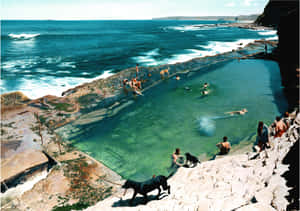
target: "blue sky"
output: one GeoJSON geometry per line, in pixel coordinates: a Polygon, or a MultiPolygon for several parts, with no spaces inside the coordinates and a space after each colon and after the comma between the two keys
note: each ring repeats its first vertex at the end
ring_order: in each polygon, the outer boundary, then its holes
{"type": "Polygon", "coordinates": [[[138,0],[1,0],[1,19],[47,19],[70,20],[110,19],[150,19],[154,17],[179,16],[194,16],[237,15],[260,14],[269,0],[150,0],[146,1],[138,0]]]}

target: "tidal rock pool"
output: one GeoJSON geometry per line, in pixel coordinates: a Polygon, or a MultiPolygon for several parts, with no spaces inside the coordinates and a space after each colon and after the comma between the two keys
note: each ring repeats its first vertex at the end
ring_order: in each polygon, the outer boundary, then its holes
{"type": "Polygon", "coordinates": [[[255,140],[258,121],[263,121],[270,124],[275,117],[287,109],[287,104],[282,92],[280,75],[277,63],[271,61],[257,60],[236,60],[220,65],[213,65],[204,71],[200,71],[188,76],[182,76],[179,81],[170,78],[159,85],[145,92],[143,96],[137,98],[133,103],[111,118],[89,125],[89,131],[71,139],[73,143],[77,148],[87,153],[124,177],[137,180],[149,179],[153,174],[157,175],[161,174],[166,175],[170,173],[171,155],[176,148],[180,148],[182,153],[189,152],[203,159],[213,156],[218,150],[215,145],[222,140],[222,136],[227,136],[232,145],[255,140]],[[243,109],[244,107],[249,111],[244,115],[231,115],[224,113],[243,109]],[[208,95],[202,96],[202,87],[205,82],[209,83],[208,95]]]}

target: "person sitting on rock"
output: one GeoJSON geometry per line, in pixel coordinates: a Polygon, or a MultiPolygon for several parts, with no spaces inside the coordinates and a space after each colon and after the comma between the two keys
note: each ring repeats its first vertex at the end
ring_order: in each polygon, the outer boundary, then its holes
{"type": "Polygon", "coordinates": [[[283,133],[287,130],[287,126],[286,125],[281,119],[278,115],[276,118],[275,136],[276,137],[281,137],[283,133]]]}
{"type": "Polygon", "coordinates": [[[220,149],[220,150],[219,154],[222,155],[228,154],[231,148],[231,146],[229,142],[226,140],[228,139],[227,136],[224,136],[223,139],[223,141],[215,145],[220,149]]]}
{"type": "Polygon", "coordinates": [[[261,120],[258,124],[257,133],[257,141],[259,149],[260,152],[266,148],[268,144],[269,141],[268,128],[261,120]]]}

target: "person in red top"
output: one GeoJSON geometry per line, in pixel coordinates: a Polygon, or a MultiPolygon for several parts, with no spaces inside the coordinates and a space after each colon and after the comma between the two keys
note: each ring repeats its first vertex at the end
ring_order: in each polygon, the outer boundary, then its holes
{"type": "Polygon", "coordinates": [[[276,118],[275,134],[275,137],[281,137],[283,133],[287,130],[287,126],[286,125],[281,119],[278,115],[276,118]]]}

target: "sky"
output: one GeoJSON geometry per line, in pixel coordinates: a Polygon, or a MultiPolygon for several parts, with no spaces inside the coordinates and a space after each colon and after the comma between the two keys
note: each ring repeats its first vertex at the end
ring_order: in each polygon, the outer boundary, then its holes
{"type": "Polygon", "coordinates": [[[63,20],[82,20],[105,19],[149,19],[157,17],[178,16],[230,16],[256,14],[262,13],[264,8],[268,1],[269,0],[146,0],[148,1],[142,0],[1,0],[1,19],[35,19],[42,20],[46,19],[63,20]]]}

